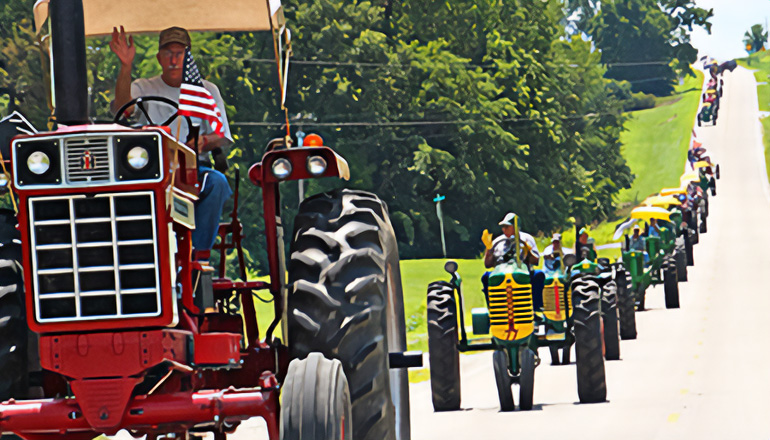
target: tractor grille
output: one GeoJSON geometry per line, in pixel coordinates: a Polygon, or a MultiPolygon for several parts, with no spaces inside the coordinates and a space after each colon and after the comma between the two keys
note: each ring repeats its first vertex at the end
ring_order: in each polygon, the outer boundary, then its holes
{"type": "Polygon", "coordinates": [[[554,321],[561,321],[566,320],[568,316],[565,312],[569,310],[569,316],[571,316],[572,304],[572,300],[571,296],[563,284],[557,281],[556,281],[551,285],[545,286],[543,292],[543,311],[546,317],[547,318],[554,321]],[[566,298],[566,311],[565,308],[565,296],[566,298]]]}
{"type": "Polygon", "coordinates": [[[530,335],[534,329],[533,321],[534,316],[531,285],[521,285],[516,283],[509,273],[501,285],[489,288],[489,311],[491,331],[494,337],[505,340],[515,340],[524,338],[530,335]]]}
{"type": "Polygon", "coordinates": [[[68,183],[83,182],[104,182],[110,180],[110,171],[112,168],[110,162],[109,145],[109,141],[107,137],[94,138],[88,137],[82,138],[74,138],[66,139],[65,147],[66,157],[66,173],[68,183]]]}
{"type": "Polygon", "coordinates": [[[89,197],[82,196],[30,198],[30,211],[33,279],[37,321],[42,322],[75,321],[156,316],[160,314],[159,276],[157,265],[156,226],[152,192],[140,193],[106,194],[89,197]]]}

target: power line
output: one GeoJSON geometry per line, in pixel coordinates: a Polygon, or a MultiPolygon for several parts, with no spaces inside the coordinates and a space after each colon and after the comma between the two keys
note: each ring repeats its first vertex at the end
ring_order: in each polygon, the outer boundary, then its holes
{"type": "MultiPolygon", "coordinates": [[[[349,62],[336,61],[291,59],[290,64],[301,65],[328,67],[352,67],[357,68],[361,67],[376,68],[401,68],[410,67],[412,64],[396,63],[383,63],[366,61],[360,62],[353,61],[349,62]]],[[[624,67],[654,65],[668,65],[670,61],[662,61],[626,62],[628,63],[599,63],[604,66],[609,67],[624,67]]],[[[448,64],[463,65],[469,67],[475,67],[486,68],[495,67],[494,63],[483,64],[460,62],[454,62],[448,64]]],[[[275,59],[266,58],[247,58],[243,61],[266,64],[271,64],[275,63],[275,59]]],[[[559,65],[570,67],[580,67],[576,64],[572,64],[556,63],[559,65]]],[[[201,59],[207,56],[200,55],[201,59]]],[[[227,57],[235,60],[235,57],[227,57]]]]}
{"type": "MultiPolygon", "coordinates": [[[[419,121],[415,120],[401,121],[355,121],[333,122],[318,122],[297,120],[291,122],[292,124],[307,127],[400,127],[423,126],[454,125],[459,125],[494,122],[494,123],[515,122],[529,122],[544,121],[546,116],[537,118],[506,118],[497,120],[481,119],[446,120],[436,121],[419,121]]],[[[232,126],[280,127],[285,124],[282,122],[266,122],[245,121],[229,123],[232,126]]],[[[558,119],[569,120],[588,118],[611,115],[619,115],[616,113],[604,112],[606,113],[591,113],[583,115],[570,115],[558,119]]]]}

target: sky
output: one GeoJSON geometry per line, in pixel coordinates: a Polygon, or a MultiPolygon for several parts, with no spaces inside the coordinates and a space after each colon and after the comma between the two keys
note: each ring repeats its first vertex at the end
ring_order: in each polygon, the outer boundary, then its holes
{"type": "Polygon", "coordinates": [[[727,60],[746,56],[745,46],[742,41],[745,33],[755,24],[765,24],[770,17],[770,0],[695,0],[696,5],[705,9],[714,8],[714,15],[711,20],[712,26],[711,35],[701,28],[694,29],[691,35],[691,42],[699,51],[699,56],[708,55],[719,60],[727,60]]]}

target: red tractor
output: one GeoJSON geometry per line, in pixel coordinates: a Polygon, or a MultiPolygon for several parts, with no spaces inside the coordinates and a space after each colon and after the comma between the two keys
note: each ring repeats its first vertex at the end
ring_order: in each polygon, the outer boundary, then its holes
{"type": "MultiPolygon", "coordinates": [[[[16,434],[27,439],[86,439],[123,430],[150,438],[210,431],[220,440],[250,417],[263,417],[270,439],[409,439],[409,404],[406,368],[421,364],[421,354],[407,353],[398,252],[386,205],[373,194],[345,189],[306,198],[294,222],[287,272],[278,188],[281,182],[324,177],[349,177],[347,162],[328,147],[289,148],[285,139],[271,142],[261,161],[249,168],[248,179],[262,189],[269,281],[248,281],[241,240],[245,231],[237,217],[237,181],[232,221],[219,225],[221,262],[218,271],[191,259],[191,233],[198,190],[196,152],[173,138],[168,122],[140,127],[88,123],[84,38],[92,22],[140,15],[159,28],[185,23],[178,15],[163,21],[156,1],[49,0],[57,128],[51,132],[18,135],[2,149],[4,174],[16,209],[0,212],[0,401],[0,432],[16,434]],[[263,289],[274,305],[274,318],[264,330],[258,324],[253,296],[263,289]],[[235,281],[227,276],[224,251],[236,251],[239,266],[235,281]]],[[[255,30],[270,30],[279,38],[286,38],[277,0],[238,1],[255,30]]],[[[181,1],[198,16],[211,2],[181,1]]]]}

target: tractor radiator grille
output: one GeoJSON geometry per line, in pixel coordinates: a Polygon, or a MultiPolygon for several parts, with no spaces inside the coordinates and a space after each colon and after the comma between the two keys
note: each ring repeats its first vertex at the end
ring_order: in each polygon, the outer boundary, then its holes
{"type": "Polygon", "coordinates": [[[150,191],[139,193],[102,194],[92,197],[82,195],[30,198],[30,222],[35,310],[38,322],[81,321],[103,319],[148,317],[160,315],[160,292],[156,242],[156,224],[153,195],[150,191]]]}
{"type": "Polygon", "coordinates": [[[505,340],[516,340],[529,336],[534,330],[534,316],[531,285],[520,285],[515,282],[511,275],[506,275],[505,281],[500,285],[489,288],[489,311],[491,331],[494,337],[505,340]]]}
{"type": "Polygon", "coordinates": [[[566,320],[568,315],[564,312],[569,312],[569,316],[571,316],[572,306],[572,297],[562,283],[556,281],[551,285],[545,286],[543,292],[543,312],[548,319],[555,321],[561,321],[566,320]],[[566,311],[565,308],[565,298],[566,300],[566,311]]]}
{"type": "Polygon", "coordinates": [[[108,137],[98,138],[83,137],[85,138],[76,138],[66,139],[65,147],[66,155],[66,168],[67,180],[70,183],[81,182],[104,182],[110,180],[110,171],[112,168],[110,163],[109,144],[108,137]]]}

